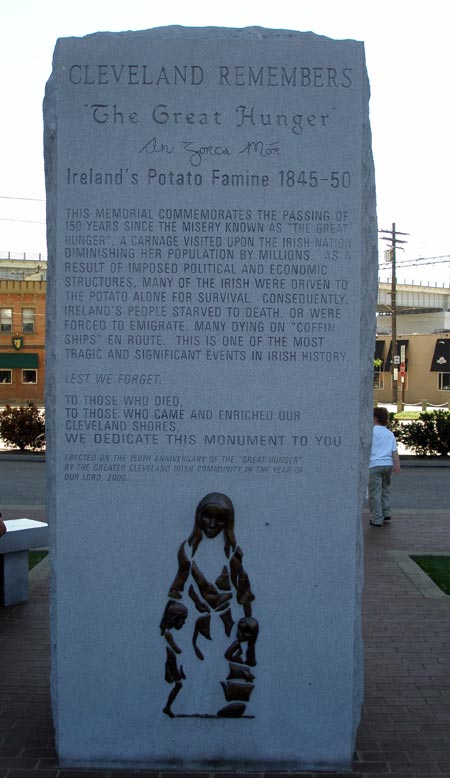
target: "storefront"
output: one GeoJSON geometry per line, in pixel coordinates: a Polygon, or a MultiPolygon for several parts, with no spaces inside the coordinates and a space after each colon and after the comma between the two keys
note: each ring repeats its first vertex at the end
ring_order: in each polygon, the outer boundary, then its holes
{"type": "MultiPolygon", "coordinates": [[[[398,400],[402,400],[407,404],[415,404],[419,406],[424,402],[433,405],[450,407],[450,333],[410,334],[407,339],[400,336],[397,340],[398,391],[398,400]],[[402,354],[404,354],[404,363],[402,363],[402,354]]],[[[392,339],[380,336],[376,341],[374,356],[374,400],[378,403],[391,403],[393,398],[392,375],[392,339]],[[381,364],[376,364],[377,360],[382,360],[381,364]]]]}

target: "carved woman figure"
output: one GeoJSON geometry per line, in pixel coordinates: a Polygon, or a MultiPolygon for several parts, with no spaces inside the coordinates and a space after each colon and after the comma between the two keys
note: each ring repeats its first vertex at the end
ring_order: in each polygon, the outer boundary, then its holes
{"type": "MultiPolygon", "coordinates": [[[[204,663],[204,640],[214,642],[224,638],[225,646],[221,653],[222,659],[228,660],[228,679],[221,682],[227,704],[211,714],[200,711],[180,715],[234,717],[243,716],[253,688],[254,675],[249,668],[256,665],[255,646],[258,630],[258,623],[252,616],[252,603],[254,599],[248,576],[243,566],[243,553],[236,543],[234,531],[234,508],[231,499],[222,493],[209,493],[201,500],[196,509],[194,527],[188,539],[181,544],[178,553],[178,571],[169,591],[169,598],[160,626],[167,643],[166,680],[173,685],[164,709],[165,714],[173,717],[172,705],[181,690],[185,676],[182,664],[178,667],[177,656],[182,651],[173,641],[171,629],[182,629],[186,624],[189,608],[194,610],[195,615],[191,622],[192,635],[191,640],[196,660],[204,663]],[[247,643],[247,651],[243,660],[242,643],[247,643]],[[233,639],[233,632],[237,620],[237,625],[233,639]],[[177,606],[183,610],[176,611],[177,606]]],[[[222,668],[213,668],[211,672],[222,673],[222,668]]]]}

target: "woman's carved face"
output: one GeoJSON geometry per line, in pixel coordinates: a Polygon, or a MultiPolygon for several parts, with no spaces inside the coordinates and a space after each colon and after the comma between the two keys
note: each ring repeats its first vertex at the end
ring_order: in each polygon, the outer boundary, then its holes
{"type": "Polygon", "coordinates": [[[203,507],[199,515],[199,524],[202,531],[207,538],[214,538],[222,533],[228,522],[229,518],[227,510],[218,505],[210,504],[203,507]]]}

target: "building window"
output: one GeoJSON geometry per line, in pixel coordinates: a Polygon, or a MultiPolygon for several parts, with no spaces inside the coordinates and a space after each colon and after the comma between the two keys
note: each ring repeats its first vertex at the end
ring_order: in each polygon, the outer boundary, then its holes
{"type": "Polygon", "coordinates": [[[22,308],[22,331],[25,333],[35,333],[35,308],[22,308]]]}
{"type": "Polygon", "coordinates": [[[438,390],[445,391],[446,391],[450,390],[450,374],[448,371],[447,373],[439,372],[438,375],[438,390]]]}
{"type": "Polygon", "coordinates": [[[374,390],[382,390],[384,387],[384,378],[383,367],[382,366],[378,367],[374,367],[373,386],[374,390]]]}
{"type": "Polygon", "coordinates": [[[31,369],[23,369],[22,372],[22,383],[25,384],[37,384],[37,370],[31,369]]]}
{"type": "Polygon", "coordinates": [[[12,371],[7,369],[0,369],[0,384],[11,384],[12,382],[12,371]]]}
{"type": "Polygon", "coordinates": [[[12,309],[8,308],[2,308],[0,311],[0,332],[5,333],[12,333],[12,309]]]}

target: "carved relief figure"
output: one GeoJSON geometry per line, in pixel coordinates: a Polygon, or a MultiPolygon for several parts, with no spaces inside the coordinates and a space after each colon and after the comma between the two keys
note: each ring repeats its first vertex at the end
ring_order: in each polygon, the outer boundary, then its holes
{"type": "Polygon", "coordinates": [[[255,678],[251,669],[256,665],[256,652],[254,651],[259,629],[258,621],[252,617],[252,603],[255,598],[243,565],[243,552],[237,545],[234,532],[234,507],[229,497],[220,493],[209,493],[200,502],[196,509],[194,527],[188,539],[182,543],[178,551],[178,571],[168,593],[169,598],[160,624],[161,634],[166,640],[165,679],[172,687],[163,710],[168,716],[240,717],[244,715],[254,687],[255,678]],[[226,705],[221,704],[214,710],[195,710],[189,707],[196,704],[187,697],[182,707],[190,712],[176,713],[171,709],[187,678],[179,655],[190,650],[194,661],[190,660],[190,674],[196,675],[196,663],[206,663],[210,658],[213,666],[208,669],[209,685],[193,679],[191,700],[197,700],[200,687],[210,685],[217,678],[217,684],[221,683],[226,705]],[[175,642],[172,630],[183,631],[189,630],[189,638],[187,642],[184,635],[182,641],[175,642]],[[211,644],[218,650],[211,651],[211,644]],[[183,642],[183,649],[177,644],[183,642]]]}

